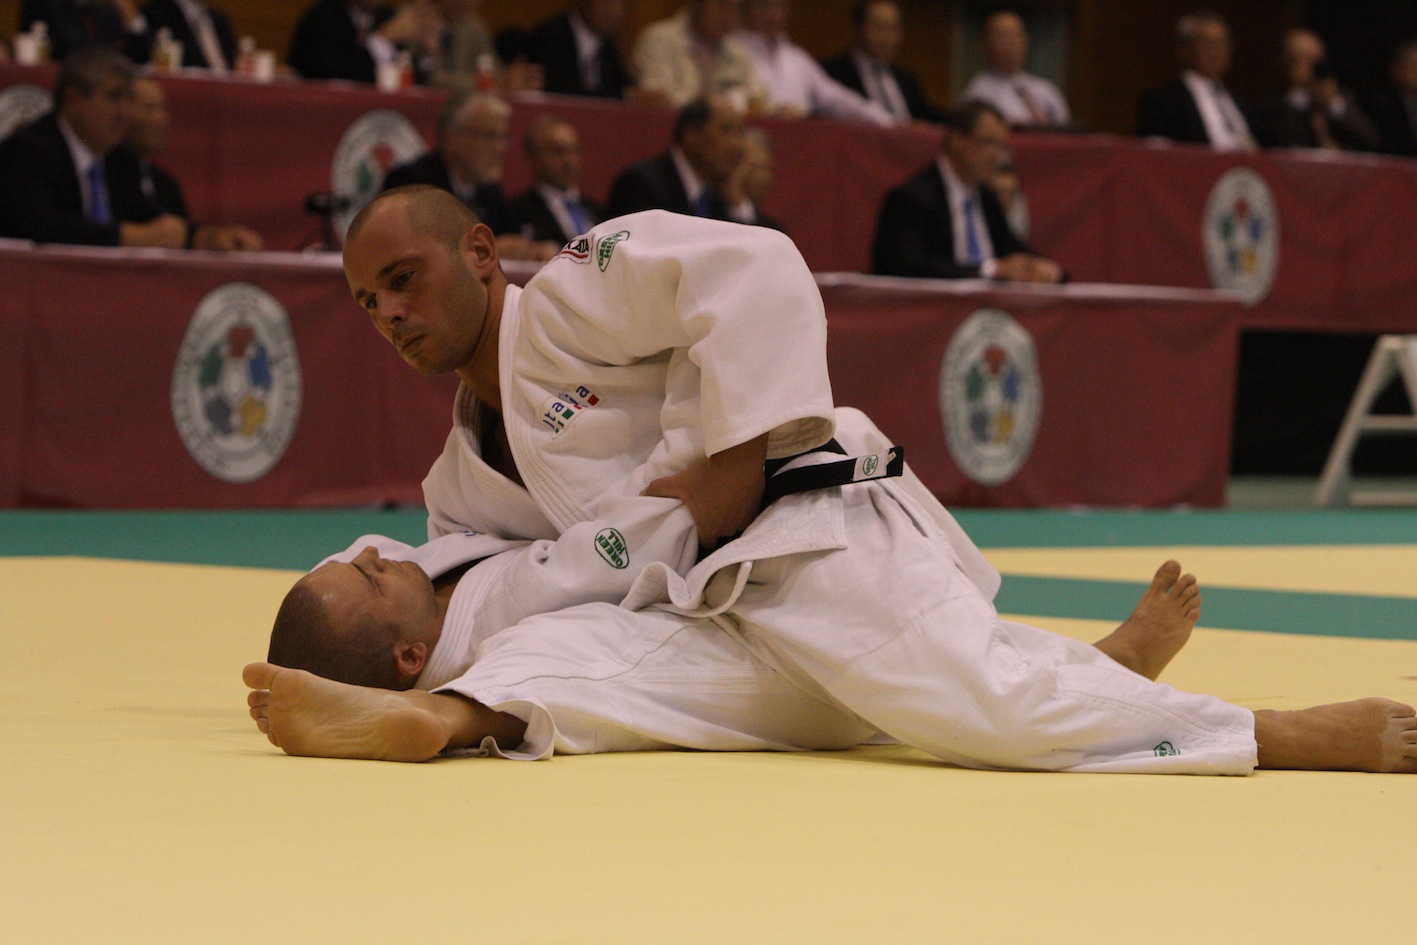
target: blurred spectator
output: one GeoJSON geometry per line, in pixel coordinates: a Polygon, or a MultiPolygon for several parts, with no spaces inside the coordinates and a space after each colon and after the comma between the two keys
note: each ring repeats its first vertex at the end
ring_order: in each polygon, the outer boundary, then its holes
{"type": "Polygon", "coordinates": [[[732,34],[738,23],[742,0],[688,0],[684,8],[672,17],[647,25],[639,36],[633,54],[640,97],[649,100],[661,100],[680,108],[707,94],[730,94],[741,111],[750,101],[762,99],[763,91],[755,76],[752,56],[732,34]]]}
{"type": "Polygon", "coordinates": [[[621,99],[632,82],[618,47],[616,36],[625,16],[625,0],[574,0],[567,9],[543,22],[531,33],[528,42],[530,59],[543,69],[544,90],[552,93],[621,99]]]}
{"type": "Polygon", "coordinates": [[[45,23],[51,48],[50,55],[55,60],[63,59],[73,50],[92,45],[106,46],[122,53],[135,62],[147,62],[151,52],[151,35],[146,21],[139,9],[138,0],[22,0],[20,17],[20,32],[28,32],[37,21],[45,23]]]}
{"type": "Polygon", "coordinates": [[[82,245],[183,247],[187,236],[187,221],[167,213],[148,220],[124,220],[116,211],[104,158],[122,141],[126,129],[128,92],[133,75],[132,63],[108,47],[98,45],[79,48],[62,61],[54,88],[54,109],[0,142],[0,236],[82,245]]]}
{"type": "Polygon", "coordinates": [[[1381,150],[1386,153],[1412,156],[1417,155],[1417,36],[1400,43],[1389,63],[1389,86],[1375,92],[1368,100],[1369,113],[1380,132],[1381,150]]]}
{"type": "Polygon", "coordinates": [[[409,184],[428,184],[452,192],[472,208],[496,236],[499,251],[505,259],[548,260],[560,247],[560,243],[539,243],[528,239],[523,232],[523,221],[501,189],[508,139],[510,108],[501,98],[481,93],[463,92],[454,94],[445,105],[439,119],[438,140],[434,150],[412,161],[392,169],[384,179],[383,190],[409,184]]]}
{"type": "Polygon", "coordinates": [[[438,21],[435,38],[424,44],[419,72],[431,86],[453,90],[466,90],[514,92],[540,89],[542,84],[541,68],[525,61],[504,62],[498,53],[486,22],[478,13],[482,0],[430,0],[438,21]]]}
{"type": "Polygon", "coordinates": [[[430,0],[415,0],[399,8],[372,0],[317,0],[299,17],[292,40],[287,63],[302,76],[311,79],[339,79],[373,84],[376,80],[378,63],[396,63],[402,51],[416,68],[428,53],[438,45],[443,20],[430,0]]]}
{"type": "Polygon", "coordinates": [[[893,0],[861,0],[852,11],[857,40],[854,47],[822,63],[829,76],[881,106],[899,121],[911,120],[937,122],[941,120],[941,113],[928,99],[915,73],[893,62],[903,40],[903,23],[899,4],[893,0]]]}
{"type": "Polygon", "coordinates": [[[878,274],[935,278],[990,278],[1002,280],[1051,283],[1061,282],[1065,275],[1057,263],[1038,255],[1010,229],[998,196],[987,184],[1002,167],[1009,148],[1009,127],[1002,114],[987,102],[965,102],[946,115],[944,140],[937,160],[888,194],[880,211],[873,251],[873,269],[878,274]]]}
{"type": "Polygon", "coordinates": [[[1377,131],[1361,110],[1355,98],[1341,89],[1328,64],[1322,39],[1308,29],[1291,29],[1285,34],[1282,51],[1286,86],[1282,93],[1255,113],[1254,134],[1261,146],[1288,148],[1319,148],[1331,150],[1377,150],[1379,143],[1377,131]]]}
{"type": "Polygon", "coordinates": [[[789,0],[746,0],[745,28],[734,34],[751,54],[757,79],[766,94],[765,110],[796,116],[811,115],[866,122],[882,126],[895,124],[895,119],[891,113],[828,76],[822,67],[803,49],[788,38],[786,28],[789,12],[789,0]]]}
{"type": "Polygon", "coordinates": [[[1181,17],[1176,26],[1176,52],[1183,69],[1182,77],[1174,83],[1148,92],[1140,104],[1139,135],[1168,138],[1176,141],[1207,144],[1218,150],[1254,150],[1255,144],[1248,122],[1222,82],[1230,67],[1232,47],[1228,25],[1222,17],[1212,12],[1201,12],[1181,17]]]}
{"type": "Polygon", "coordinates": [[[527,130],[524,144],[535,182],[533,186],[514,200],[513,207],[530,228],[531,239],[565,244],[605,218],[604,208],[582,195],[578,188],[581,170],[579,137],[574,126],[568,121],[557,116],[546,115],[535,120],[527,130]]]}
{"type": "Polygon", "coordinates": [[[680,110],[674,131],[674,143],[666,153],[626,168],[613,182],[608,208],[611,217],[649,209],[659,209],[717,219],[730,219],[722,190],[738,164],[743,148],[743,126],[737,109],[726,97],[716,95],[696,100],[680,110]]]}
{"type": "Polygon", "coordinates": [[[168,30],[172,39],[182,44],[182,67],[199,68],[222,74],[234,70],[238,48],[236,38],[226,14],[201,0],[150,0],[142,10],[151,36],[156,37],[161,29],[168,30]]]}
{"type": "Polygon", "coordinates": [[[1023,18],[1011,11],[998,11],[986,17],[980,41],[987,68],[973,77],[962,96],[966,100],[979,100],[992,103],[1014,127],[1053,127],[1070,125],[1071,117],[1067,103],[1059,89],[1051,81],[1026,71],[1029,49],[1029,37],[1023,18]]]}
{"type": "Polygon", "coordinates": [[[724,191],[730,219],[744,224],[765,226],[785,232],[785,228],[780,222],[761,211],[762,203],[767,199],[774,182],[774,149],[770,138],[761,128],[749,127],[744,130],[742,154],[737,166],[725,184],[724,191]]]}
{"type": "Polygon", "coordinates": [[[119,219],[148,220],[170,215],[182,218],[187,224],[186,245],[196,249],[227,251],[232,250],[258,251],[264,247],[259,234],[243,226],[191,222],[179,182],[152,160],[165,146],[170,120],[165,93],[161,84],[153,79],[139,76],[132,81],[129,91],[127,125],[122,144],[109,153],[106,161],[114,213],[119,219]]]}

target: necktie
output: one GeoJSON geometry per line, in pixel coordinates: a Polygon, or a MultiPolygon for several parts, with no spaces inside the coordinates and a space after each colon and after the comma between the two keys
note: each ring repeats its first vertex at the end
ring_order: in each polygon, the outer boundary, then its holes
{"type": "Polygon", "coordinates": [[[1233,100],[1219,82],[1212,84],[1212,95],[1223,122],[1238,146],[1247,150],[1254,150],[1254,145],[1248,127],[1233,100]]]}
{"type": "Polygon", "coordinates": [[[709,217],[710,197],[708,189],[706,187],[700,194],[693,207],[693,215],[700,217],[709,217]]]}
{"type": "Polygon", "coordinates": [[[106,184],[104,166],[101,161],[96,161],[90,165],[87,174],[90,191],[90,204],[88,217],[93,222],[105,224],[113,222],[106,184]]]}
{"type": "Polygon", "coordinates": [[[889,66],[881,63],[876,63],[873,70],[874,83],[876,87],[876,99],[889,113],[899,121],[907,121],[911,118],[908,107],[894,82],[889,66]]]}
{"type": "Polygon", "coordinates": [[[573,235],[583,234],[590,229],[590,221],[583,205],[574,195],[566,194],[564,198],[564,205],[573,225],[573,235]]]}
{"type": "Polygon", "coordinates": [[[1048,123],[1051,118],[1029,91],[1025,83],[1021,81],[1014,81],[1012,85],[1015,92],[1029,113],[1030,124],[1037,125],[1048,123]]]}
{"type": "Polygon", "coordinates": [[[976,218],[976,206],[974,196],[965,196],[963,204],[966,254],[969,262],[976,264],[982,263],[984,255],[976,218]]]}

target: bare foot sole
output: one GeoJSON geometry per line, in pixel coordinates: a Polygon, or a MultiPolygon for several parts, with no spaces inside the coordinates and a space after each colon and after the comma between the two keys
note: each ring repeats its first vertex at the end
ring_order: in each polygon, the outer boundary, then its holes
{"type": "Polygon", "coordinates": [[[1345,770],[1379,772],[1417,773],[1417,711],[1411,706],[1381,698],[1369,698],[1293,711],[1260,710],[1255,712],[1260,767],[1315,770],[1345,770]]]}
{"type": "Polygon", "coordinates": [[[1179,563],[1170,559],[1161,565],[1133,613],[1110,635],[1093,645],[1122,665],[1154,681],[1187,642],[1200,615],[1201,601],[1198,582],[1192,574],[1182,575],[1179,563]]]}
{"type": "Polygon", "coordinates": [[[251,716],[273,744],[292,755],[414,762],[433,758],[446,746],[448,738],[444,725],[434,713],[417,706],[398,692],[345,685],[307,672],[254,662],[245,668],[242,679],[254,690],[247,698],[251,716]]]}

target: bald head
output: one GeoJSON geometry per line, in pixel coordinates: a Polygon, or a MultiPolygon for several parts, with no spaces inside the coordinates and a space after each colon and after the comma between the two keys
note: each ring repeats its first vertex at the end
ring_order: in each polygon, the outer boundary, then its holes
{"type": "Polygon", "coordinates": [[[375,196],[356,216],[349,226],[345,239],[346,245],[353,243],[366,222],[377,213],[403,211],[413,230],[430,235],[451,252],[456,250],[464,233],[481,222],[476,213],[449,191],[426,184],[412,184],[385,191],[375,196]]]}

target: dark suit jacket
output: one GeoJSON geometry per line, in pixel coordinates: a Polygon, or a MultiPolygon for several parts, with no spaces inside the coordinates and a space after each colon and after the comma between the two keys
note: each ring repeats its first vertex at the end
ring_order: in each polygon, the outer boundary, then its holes
{"type": "Polygon", "coordinates": [[[49,112],[0,141],[0,235],[53,243],[117,246],[121,240],[118,223],[102,224],[88,220],[84,215],[82,191],[76,169],[54,112],[49,112]]]}
{"type": "MultiPolygon", "coordinates": [[[[513,208],[524,223],[531,228],[531,238],[537,241],[548,241],[563,244],[581,234],[565,232],[548,206],[541,192],[534,187],[517,196],[512,202],[513,208]]],[[[581,202],[592,225],[606,219],[604,208],[582,194],[581,202]]]]}
{"type": "Polygon", "coordinates": [[[108,155],[106,161],[107,176],[110,183],[110,195],[115,215],[119,219],[137,222],[146,222],[164,214],[173,214],[187,219],[188,215],[180,183],[162,167],[142,159],[124,147],[119,147],[108,155]],[[144,178],[150,182],[151,190],[144,187],[144,178]]]}
{"type": "MultiPolygon", "coordinates": [[[[523,222],[499,186],[495,183],[477,186],[469,205],[484,223],[497,235],[522,234],[523,222]]],[[[429,184],[453,193],[453,186],[447,165],[439,152],[432,151],[414,160],[394,168],[385,177],[382,190],[410,184],[429,184]]]]}
{"type": "Polygon", "coordinates": [[[1401,97],[1393,89],[1383,89],[1372,94],[1365,101],[1368,113],[1378,130],[1381,142],[1380,147],[1384,153],[1403,155],[1417,155],[1417,128],[1413,124],[1401,97]]]}
{"type": "Polygon", "coordinates": [[[134,35],[127,28],[121,17],[111,5],[102,2],[82,4],[77,0],[23,0],[20,17],[20,31],[27,32],[35,21],[46,22],[53,58],[57,61],[74,49],[90,45],[107,45],[119,51],[137,63],[146,63],[151,57],[151,31],[134,35]]]}
{"type": "Polygon", "coordinates": [[[564,12],[541,23],[528,37],[529,58],[543,67],[546,92],[563,94],[612,98],[623,98],[626,87],[632,84],[614,38],[604,40],[600,54],[600,82],[595,88],[587,88],[580,70],[577,49],[569,12],[564,12]]]}
{"type": "MultiPolygon", "coordinates": [[[[289,65],[307,79],[341,79],[372,84],[376,77],[375,63],[366,46],[361,42],[344,0],[318,0],[302,14],[297,24],[288,56],[289,65]]],[[[381,6],[374,11],[374,28],[378,27],[393,15],[393,8],[381,6]]]]}
{"type": "MultiPolygon", "coordinates": [[[[937,165],[933,163],[887,194],[879,215],[873,250],[873,270],[876,274],[931,278],[975,278],[980,276],[980,266],[955,262],[952,222],[947,192],[937,165]]],[[[979,190],[981,209],[996,258],[1002,258],[1017,252],[1034,252],[1009,229],[1001,203],[988,187],[979,190]]]]}
{"type": "MultiPolygon", "coordinates": [[[[207,60],[200,43],[180,7],[172,0],[152,0],[142,9],[151,35],[156,36],[159,29],[169,29],[173,39],[183,44],[183,67],[209,68],[211,64],[207,60]]],[[[238,45],[229,20],[225,13],[208,5],[207,9],[228,69],[235,69],[238,45]]]]}
{"type": "MultiPolygon", "coordinates": [[[[892,64],[890,68],[912,118],[925,121],[938,122],[942,120],[943,114],[929,100],[916,74],[912,71],[892,64]]],[[[869,97],[863,76],[861,75],[851,51],[847,50],[838,56],[822,61],[822,66],[830,77],[864,96],[869,97]]]]}
{"type": "MultiPolygon", "coordinates": [[[[1295,108],[1283,94],[1255,108],[1251,116],[1253,134],[1261,146],[1271,148],[1319,148],[1321,144],[1311,122],[1309,111],[1295,108]]],[[[1328,116],[1329,133],[1342,149],[1357,151],[1374,151],[1380,148],[1379,134],[1351,94],[1345,94],[1347,107],[1342,117],[1328,116]]]]}
{"type": "Polygon", "coordinates": [[[1210,139],[1196,102],[1189,89],[1181,79],[1172,84],[1151,90],[1144,95],[1139,108],[1138,133],[1142,137],[1157,136],[1180,142],[1210,144],[1210,139]]]}
{"type": "MultiPolygon", "coordinates": [[[[687,192],[668,151],[660,155],[632,165],[624,169],[613,182],[607,208],[608,216],[614,217],[649,209],[661,209],[684,214],[692,214],[687,192]]],[[[729,219],[727,208],[720,196],[710,190],[708,217],[725,221],[729,219]]]]}

